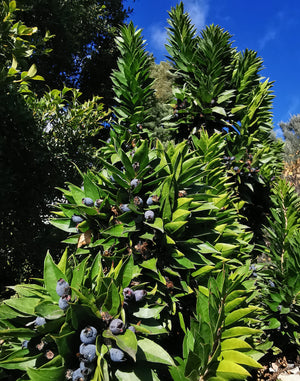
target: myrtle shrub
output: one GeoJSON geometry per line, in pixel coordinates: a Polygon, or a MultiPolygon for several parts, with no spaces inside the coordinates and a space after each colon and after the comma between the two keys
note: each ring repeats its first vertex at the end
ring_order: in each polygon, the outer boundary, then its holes
{"type": "Polygon", "coordinates": [[[238,53],[231,47],[229,34],[216,26],[207,27],[199,38],[181,3],[170,11],[169,50],[176,73],[174,113],[168,117],[167,127],[174,139],[166,144],[151,138],[151,132],[145,126],[151,112],[152,82],[150,78],[151,65],[144,47],[141,32],[131,24],[121,29],[117,42],[121,56],[112,78],[115,86],[116,104],[107,142],[95,154],[96,166],[85,172],[80,172],[82,183],[67,182],[65,187],[60,187],[63,201],[55,205],[50,223],[67,234],[62,243],[68,247],[57,264],[48,252],[45,259],[43,278],[12,287],[16,295],[0,304],[0,334],[3,341],[0,357],[1,376],[21,380],[65,379],[74,380],[218,380],[245,379],[261,365],[258,361],[273,345],[280,347],[275,331],[292,340],[298,351],[298,248],[299,201],[292,189],[282,181],[274,186],[281,167],[281,145],[270,142],[271,118],[269,109],[272,98],[269,81],[262,82],[257,73],[262,63],[253,52],[238,53]],[[256,206],[259,212],[255,220],[251,213],[256,206]]]}

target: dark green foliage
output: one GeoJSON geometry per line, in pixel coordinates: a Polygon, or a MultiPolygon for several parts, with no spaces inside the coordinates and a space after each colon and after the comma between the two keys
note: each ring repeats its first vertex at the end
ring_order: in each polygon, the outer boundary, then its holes
{"type": "MultiPolygon", "coordinates": [[[[198,37],[181,3],[170,11],[169,51],[175,73],[174,110],[166,126],[173,139],[165,142],[156,139],[158,117],[153,117],[154,96],[150,57],[145,50],[140,29],[136,30],[132,23],[122,28],[117,41],[121,56],[112,77],[117,101],[109,130],[103,129],[104,113],[98,98],[83,104],[78,103],[78,93],[67,89],[53,90],[38,101],[25,85],[27,103],[36,113],[36,122],[50,124],[50,135],[42,137],[59,158],[61,167],[66,163],[61,149],[81,167],[90,156],[94,165],[89,169],[79,170],[79,180],[71,180],[57,188],[62,194],[52,208],[51,224],[64,232],[63,244],[68,247],[57,265],[48,252],[45,259],[43,279],[12,287],[17,296],[4,300],[0,306],[0,335],[3,339],[0,363],[2,374],[24,380],[50,378],[63,381],[66,374],[75,378],[89,372],[87,380],[165,380],[193,380],[221,381],[235,379],[244,380],[261,365],[256,361],[274,345],[284,350],[287,339],[299,350],[298,316],[299,270],[299,201],[293,189],[277,178],[281,168],[281,145],[271,139],[271,84],[258,76],[263,61],[253,52],[238,53],[231,45],[229,33],[214,25],[205,28],[198,37]],[[78,143],[75,152],[62,137],[62,127],[78,143]],[[92,343],[82,336],[86,331],[92,334],[92,343]],[[86,138],[87,134],[95,138],[92,143],[86,138]]],[[[65,165],[64,174],[71,170],[65,165]]]]}
{"type": "Polygon", "coordinates": [[[37,30],[15,21],[15,1],[8,3],[2,2],[1,24],[0,108],[1,128],[0,157],[1,174],[1,236],[0,261],[3,271],[0,286],[2,293],[5,286],[39,274],[47,248],[51,248],[53,256],[61,251],[58,242],[63,237],[47,221],[49,214],[49,205],[60,196],[60,192],[55,190],[54,186],[63,186],[65,180],[79,181],[80,176],[74,167],[74,163],[83,168],[87,168],[92,161],[92,155],[99,146],[99,137],[104,129],[101,124],[106,115],[98,97],[81,104],[78,99],[80,93],[73,89],[65,88],[61,91],[53,90],[39,98],[29,89],[34,79],[39,84],[41,79],[34,64],[28,68],[24,66],[36,48],[32,43],[32,36],[37,30]],[[20,72],[22,66],[28,70],[20,72]]]}
{"type": "Polygon", "coordinates": [[[154,80],[150,78],[150,71],[151,61],[149,56],[144,47],[145,42],[143,41],[141,33],[142,31],[135,28],[131,21],[129,25],[121,28],[120,35],[116,40],[121,56],[118,60],[118,70],[114,70],[112,77],[114,91],[116,95],[115,99],[118,105],[114,108],[114,112],[126,128],[130,129],[134,133],[139,131],[138,124],[144,124],[150,116],[150,108],[149,99],[153,92],[152,84],[154,80]]]}
{"type": "MultiPolygon", "coordinates": [[[[79,87],[84,93],[84,98],[89,99],[96,95],[104,96],[107,103],[111,104],[113,95],[110,89],[112,85],[109,76],[112,69],[116,66],[117,52],[114,40],[117,29],[125,20],[130,10],[124,8],[122,0],[108,1],[104,0],[100,1],[91,0],[69,1],[55,0],[48,3],[46,7],[43,0],[21,0],[17,7],[21,8],[17,16],[26,24],[33,24],[39,28],[36,35],[37,55],[34,60],[38,67],[41,75],[45,77],[47,85],[51,88],[61,88],[64,83],[72,87],[79,87]],[[46,47],[41,43],[41,39],[48,30],[52,36],[46,47]]],[[[41,88],[37,89],[41,94],[41,88]]]]}
{"type": "Polygon", "coordinates": [[[299,233],[300,219],[300,200],[295,191],[294,187],[287,184],[284,180],[280,180],[272,190],[272,203],[271,214],[268,218],[268,223],[266,226],[266,239],[267,245],[262,248],[265,261],[264,265],[259,265],[258,278],[257,282],[261,298],[260,302],[264,307],[264,318],[266,322],[264,329],[270,332],[270,339],[274,341],[274,344],[282,350],[287,346],[295,343],[299,352],[300,337],[299,326],[299,293],[300,289],[299,268],[299,257],[300,253],[299,249],[300,237],[299,233]]]}

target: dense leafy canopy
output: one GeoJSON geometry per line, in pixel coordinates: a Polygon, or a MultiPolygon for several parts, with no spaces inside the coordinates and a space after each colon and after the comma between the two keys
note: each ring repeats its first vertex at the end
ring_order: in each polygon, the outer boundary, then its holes
{"type": "Polygon", "coordinates": [[[279,178],[282,168],[282,145],[271,138],[271,119],[272,83],[259,77],[262,61],[253,51],[238,52],[232,48],[229,33],[214,25],[205,28],[198,37],[182,3],[170,10],[168,51],[170,55],[169,79],[174,81],[172,99],[155,92],[152,57],[146,52],[141,32],[132,23],[121,27],[116,42],[120,55],[111,78],[115,95],[114,109],[106,112],[98,96],[81,103],[79,91],[71,88],[53,89],[40,96],[30,90],[31,79],[38,79],[35,66],[22,73],[18,71],[19,61],[26,65],[32,41],[27,39],[35,30],[14,27],[11,15],[16,10],[14,1],[5,5],[4,25],[9,31],[1,37],[12,44],[6,51],[2,69],[1,96],[7,111],[2,110],[8,139],[1,149],[6,160],[14,155],[20,159],[17,167],[7,160],[4,200],[9,200],[3,225],[6,230],[2,266],[10,266],[8,260],[27,257],[29,250],[17,257],[17,231],[40,231],[31,216],[48,217],[41,207],[51,202],[51,227],[63,235],[64,253],[59,257],[48,252],[44,259],[43,274],[31,281],[9,287],[16,295],[5,298],[0,305],[0,334],[1,338],[0,377],[18,380],[70,379],[99,381],[118,380],[203,380],[207,381],[244,380],[261,367],[259,360],[269,351],[290,349],[296,353],[300,351],[299,332],[299,246],[300,200],[293,187],[279,178]],[[24,32],[27,37],[21,40],[21,53],[17,56],[14,36],[24,32]],[[84,343],[82,333],[92,331],[94,336],[89,343],[84,343]],[[52,193],[46,192],[48,181],[59,187],[52,193]],[[171,104],[158,111],[157,99],[171,104]],[[172,138],[163,142],[156,138],[159,133],[172,138]],[[16,196],[12,203],[9,197],[14,191],[16,196]],[[19,168],[26,179],[22,183],[19,168]],[[77,165],[76,173],[70,161],[77,165]]]}

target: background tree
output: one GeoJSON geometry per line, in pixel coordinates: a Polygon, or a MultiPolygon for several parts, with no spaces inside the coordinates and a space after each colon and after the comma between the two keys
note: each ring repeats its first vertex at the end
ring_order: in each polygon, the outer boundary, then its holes
{"type": "Polygon", "coordinates": [[[284,145],[285,157],[285,161],[289,162],[294,161],[298,159],[300,154],[300,114],[296,115],[293,115],[287,123],[281,121],[279,125],[283,133],[284,138],[285,142],[284,145]]]}
{"type": "Polygon", "coordinates": [[[35,56],[35,62],[39,69],[39,73],[45,78],[47,85],[51,88],[62,88],[64,82],[68,86],[79,88],[83,93],[84,99],[88,99],[95,95],[103,96],[106,104],[111,104],[112,98],[110,76],[111,70],[116,66],[117,51],[114,40],[117,27],[125,21],[131,9],[124,9],[122,0],[107,1],[85,0],[68,1],[56,0],[49,2],[46,8],[43,0],[21,0],[18,4],[19,8],[18,17],[26,24],[37,26],[38,30],[36,37],[37,54],[35,56]],[[39,43],[40,37],[49,31],[52,37],[46,47],[39,43]],[[53,54],[43,54],[51,52],[53,54]]]}
{"type": "Polygon", "coordinates": [[[79,180],[80,176],[74,164],[82,168],[86,168],[91,165],[93,155],[103,128],[101,122],[105,115],[102,104],[97,97],[82,103],[78,100],[80,93],[74,89],[52,90],[39,99],[30,88],[34,79],[40,84],[42,77],[36,74],[37,70],[35,65],[30,66],[34,49],[33,37],[37,32],[37,28],[30,28],[20,21],[16,21],[16,4],[13,0],[9,3],[2,2],[0,25],[1,30],[0,79],[0,117],[1,121],[0,162],[2,175],[0,182],[1,211],[0,262],[3,272],[0,283],[0,291],[8,284],[13,284],[30,276],[39,274],[47,249],[51,249],[52,255],[60,254],[60,246],[58,242],[62,236],[47,222],[49,215],[49,206],[61,195],[54,185],[62,187],[67,179],[79,180]],[[28,70],[21,73],[21,68],[28,70]]]}

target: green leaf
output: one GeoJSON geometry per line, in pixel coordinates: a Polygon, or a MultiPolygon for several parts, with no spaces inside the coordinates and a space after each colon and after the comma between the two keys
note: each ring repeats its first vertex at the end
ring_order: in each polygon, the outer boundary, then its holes
{"type": "Polygon", "coordinates": [[[52,381],[63,380],[65,377],[65,372],[66,370],[64,366],[63,366],[58,367],[46,368],[41,368],[37,369],[29,368],[27,371],[28,376],[29,376],[31,381],[45,381],[54,380],[52,381]]]}
{"type": "Polygon", "coordinates": [[[103,332],[103,337],[106,338],[115,340],[118,347],[125,352],[135,361],[136,361],[136,356],[138,344],[136,337],[136,336],[131,330],[127,329],[124,334],[115,335],[114,336],[110,330],[107,330],[103,332]]]}
{"type": "Polygon", "coordinates": [[[238,310],[236,310],[232,312],[226,317],[225,322],[225,326],[228,326],[239,320],[243,319],[246,316],[250,314],[254,311],[258,309],[258,307],[251,306],[253,307],[242,308],[238,310]]]}
{"type": "Polygon", "coordinates": [[[231,338],[229,339],[223,340],[221,343],[221,347],[222,351],[225,350],[238,349],[242,349],[247,348],[245,349],[250,349],[252,348],[248,343],[241,339],[235,338],[231,338]]]}
{"type": "Polygon", "coordinates": [[[80,188],[72,184],[67,182],[68,186],[73,197],[77,205],[82,205],[82,200],[85,196],[85,195],[84,191],[80,188]]]}
{"type": "MultiPolygon", "coordinates": [[[[0,360],[0,368],[9,369],[16,369],[20,370],[25,371],[30,367],[34,367],[38,358],[42,356],[42,354],[30,357],[25,357],[27,350],[21,350],[19,351],[15,351],[12,356],[5,357],[5,359],[0,360]]],[[[1,377],[1,372],[0,375],[1,377]]]]}
{"type": "Polygon", "coordinates": [[[232,361],[239,364],[245,365],[256,368],[260,368],[263,366],[246,354],[238,351],[230,350],[225,350],[221,352],[224,359],[225,360],[232,361]]]}
{"type": "Polygon", "coordinates": [[[57,304],[53,304],[53,302],[48,301],[44,301],[40,303],[35,307],[35,313],[36,315],[45,317],[45,318],[50,320],[52,319],[56,319],[64,315],[64,313],[57,304]]]}
{"type": "Polygon", "coordinates": [[[23,313],[30,315],[35,315],[34,311],[37,304],[39,303],[40,299],[38,298],[31,298],[26,297],[22,298],[13,298],[5,300],[4,301],[5,304],[23,313]]]}
{"type": "Polygon", "coordinates": [[[7,338],[16,338],[29,339],[32,337],[36,336],[36,332],[31,329],[27,328],[9,328],[11,329],[1,330],[0,329],[0,334],[2,339],[7,338]]]}
{"type": "Polygon", "coordinates": [[[171,235],[174,234],[185,225],[188,221],[177,221],[175,222],[171,222],[167,223],[164,227],[167,233],[171,235]]]}
{"type": "Polygon", "coordinates": [[[77,233],[77,228],[71,226],[71,220],[68,218],[52,218],[51,220],[50,218],[50,223],[54,226],[60,229],[69,233],[77,233]]]}
{"type": "Polygon", "coordinates": [[[223,339],[228,338],[239,336],[250,336],[258,334],[261,334],[262,332],[261,330],[247,327],[236,326],[225,330],[222,333],[222,337],[223,339]]]}
{"type": "MultiPolygon", "coordinates": [[[[89,256],[88,256],[73,269],[72,276],[71,287],[80,290],[83,283],[86,273],[86,266],[89,259],[89,256]]],[[[74,295],[71,296],[74,297],[74,295]]]]}
{"type": "Polygon", "coordinates": [[[100,198],[99,191],[97,185],[92,181],[88,175],[84,175],[84,191],[85,197],[87,197],[91,198],[94,202],[98,199],[100,198]]]}
{"type": "Polygon", "coordinates": [[[35,64],[33,64],[29,69],[27,73],[27,76],[31,78],[34,77],[37,72],[37,69],[35,64]]]}
{"type": "Polygon", "coordinates": [[[219,106],[214,106],[212,109],[213,112],[221,115],[226,117],[227,115],[225,109],[219,106]]]}
{"type": "Polygon", "coordinates": [[[138,358],[142,357],[141,358],[146,360],[150,362],[165,364],[173,366],[175,365],[173,360],[171,356],[159,345],[152,341],[146,338],[143,339],[139,340],[138,341],[138,358]]]}
{"type": "Polygon", "coordinates": [[[44,281],[45,287],[46,289],[53,299],[53,300],[58,302],[59,298],[58,293],[57,295],[56,289],[57,281],[61,278],[65,279],[67,281],[65,274],[64,274],[54,262],[49,252],[47,252],[44,262],[44,281]]]}
{"type": "MultiPolygon", "coordinates": [[[[68,258],[68,252],[67,248],[66,248],[57,266],[65,275],[66,271],[68,258]]],[[[77,240],[78,242],[78,237],[77,240]]]]}
{"type": "Polygon", "coordinates": [[[160,313],[165,307],[166,306],[155,306],[153,307],[140,307],[138,311],[133,313],[133,315],[139,318],[147,319],[152,318],[158,318],[158,317],[160,313]]]}
{"type": "Polygon", "coordinates": [[[163,234],[164,230],[163,221],[161,218],[155,218],[154,222],[153,223],[149,223],[145,222],[145,224],[154,228],[162,232],[163,234]]]}
{"type": "Polygon", "coordinates": [[[245,380],[248,376],[249,378],[250,374],[246,369],[239,365],[231,361],[226,360],[222,360],[219,364],[216,373],[217,371],[217,376],[220,377],[224,378],[228,380],[236,380],[234,379],[241,380],[245,380]]]}

